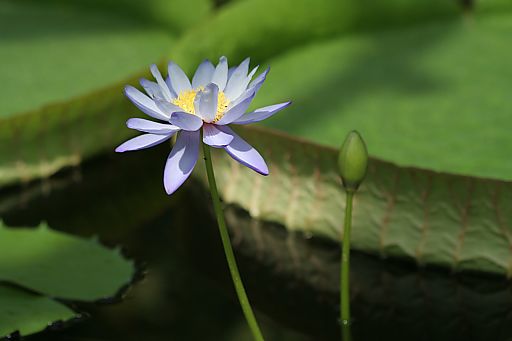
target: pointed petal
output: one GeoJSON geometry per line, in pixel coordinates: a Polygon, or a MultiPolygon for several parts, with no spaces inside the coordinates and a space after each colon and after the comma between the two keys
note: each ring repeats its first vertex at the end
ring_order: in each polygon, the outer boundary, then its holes
{"type": "Polygon", "coordinates": [[[251,169],[263,175],[268,175],[269,173],[268,168],[264,160],[257,150],[255,149],[240,137],[230,128],[226,126],[223,126],[218,128],[234,137],[232,141],[228,146],[224,147],[226,151],[232,158],[251,169]]]}
{"type": "Polygon", "coordinates": [[[248,124],[261,121],[268,118],[287,107],[291,104],[291,101],[282,103],[269,106],[257,109],[252,112],[244,114],[239,118],[231,123],[235,124],[248,124]]]}
{"type": "Polygon", "coordinates": [[[240,96],[246,89],[249,82],[247,79],[247,76],[249,67],[250,59],[246,58],[235,70],[229,79],[225,88],[224,92],[228,100],[232,101],[240,96]]]}
{"type": "Polygon", "coordinates": [[[171,116],[170,123],[184,130],[189,131],[195,131],[201,128],[203,124],[202,119],[198,116],[184,112],[174,112],[171,116]]]}
{"type": "Polygon", "coordinates": [[[139,82],[140,84],[144,89],[150,98],[155,99],[153,98],[163,99],[164,97],[161,90],[160,86],[155,82],[153,82],[143,78],[141,78],[139,82]]]}
{"type": "Polygon", "coordinates": [[[179,133],[176,143],[168,157],[164,172],[164,185],[166,192],[170,195],[176,191],[190,175],[197,161],[200,141],[200,132],[198,131],[193,132],[183,131],[179,133]]]}
{"type": "Polygon", "coordinates": [[[151,147],[161,143],[169,139],[173,134],[165,135],[147,134],[143,134],[129,140],[125,142],[119,146],[114,150],[117,152],[123,152],[143,149],[151,147]]]}
{"type": "Polygon", "coordinates": [[[150,68],[151,72],[153,76],[156,80],[158,84],[159,85],[164,98],[168,101],[170,101],[173,97],[159,70],[156,64],[152,64],[150,68]]]}
{"type": "Polygon", "coordinates": [[[227,110],[222,117],[216,124],[219,125],[224,125],[229,124],[234,121],[241,117],[246,111],[255,95],[255,93],[250,94],[246,94],[249,96],[242,98],[241,97],[239,102],[234,104],[234,106],[227,110]]]}
{"type": "Polygon", "coordinates": [[[179,128],[174,126],[170,124],[164,124],[151,121],[145,119],[135,118],[130,118],[126,123],[128,128],[137,130],[143,132],[160,135],[167,135],[172,134],[180,130],[179,128]]]}
{"type": "Polygon", "coordinates": [[[265,71],[256,77],[253,81],[249,83],[248,88],[249,89],[254,89],[255,93],[257,93],[263,84],[266,79],[266,77],[270,70],[270,67],[268,67],[265,71]]]}
{"type": "Polygon", "coordinates": [[[171,84],[173,89],[178,96],[181,92],[186,91],[192,90],[192,85],[191,87],[190,81],[184,72],[176,63],[170,62],[168,66],[168,71],[170,79],[171,84]]]}
{"type": "Polygon", "coordinates": [[[164,100],[155,99],[155,103],[159,110],[162,112],[167,116],[167,120],[169,119],[172,113],[184,110],[178,106],[175,105],[164,100]]]}
{"type": "Polygon", "coordinates": [[[259,68],[259,65],[255,66],[257,67],[254,67],[248,75],[247,78],[248,76],[248,82],[250,82],[250,81],[259,68]]]}
{"type": "Polygon", "coordinates": [[[207,122],[212,122],[215,118],[217,110],[218,96],[218,88],[216,84],[210,83],[205,89],[198,92],[195,98],[194,102],[195,112],[207,122]]]}
{"type": "Polygon", "coordinates": [[[195,90],[196,89],[200,87],[206,87],[207,84],[210,83],[215,69],[214,65],[208,60],[204,60],[198,67],[193,77],[192,82],[192,86],[195,90]]]}
{"type": "Polygon", "coordinates": [[[138,108],[143,112],[148,115],[154,118],[161,120],[167,121],[170,117],[159,109],[154,101],[137,89],[132,86],[125,86],[124,92],[128,99],[138,108]]]}
{"type": "Polygon", "coordinates": [[[219,88],[219,91],[223,91],[225,87],[227,82],[228,72],[228,67],[227,58],[224,56],[220,58],[219,63],[216,68],[213,74],[211,82],[216,84],[219,88]]]}
{"type": "Polygon", "coordinates": [[[172,86],[170,77],[168,75],[165,79],[165,82],[171,93],[171,95],[173,99],[178,97],[178,96],[172,86]]]}
{"type": "Polygon", "coordinates": [[[233,139],[233,135],[229,133],[219,129],[219,128],[212,124],[203,124],[203,141],[204,143],[213,147],[224,147],[230,144],[233,139]]]}
{"type": "Polygon", "coordinates": [[[229,67],[228,72],[228,82],[233,73],[237,68],[237,66],[232,66],[234,67],[229,67]]]}

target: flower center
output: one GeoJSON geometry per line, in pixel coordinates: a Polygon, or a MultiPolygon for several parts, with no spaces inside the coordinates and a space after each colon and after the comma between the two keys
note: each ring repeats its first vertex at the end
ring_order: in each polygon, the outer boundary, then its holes
{"type": "MultiPolygon", "coordinates": [[[[198,92],[204,88],[199,88],[194,90],[182,91],[177,98],[173,99],[171,103],[178,106],[188,113],[196,115],[194,101],[198,92]]],[[[218,94],[217,110],[213,124],[222,118],[229,104],[229,100],[225,96],[224,92],[220,91],[219,90],[218,94]]]]}

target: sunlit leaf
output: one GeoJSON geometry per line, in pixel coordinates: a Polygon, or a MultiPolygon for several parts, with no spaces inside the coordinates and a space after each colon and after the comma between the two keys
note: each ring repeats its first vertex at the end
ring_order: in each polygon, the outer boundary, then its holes
{"type": "Polygon", "coordinates": [[[131,281],[134,274],[133,264],[122,256],[118,249],[108,249],[100,244],[94,239],[82,239],[60,232],[52,230],[43,225],[35,229],[18,228],[14,229],[8,228],[0,223],[0,280],[17,284],[33,291],[53,297],[84,301],[93,301],[114,296],[120,289],[131,281]]]}
{"type": "Polygon", "coordinates": [[[401,31],[392,31],[340,38],[302,48],[272,61],[272,72],[268,81],[257,96],[255,106],[292,98],[294,105],[263,124],[319,142],[338,147],[345,133],[352,129],[358,129],[366,139],[371,155],[404,165],[412,165],[440,171],[512,180],[512,164],[509,160],[512,147],[512,103],[511,99],[512,71],[509,64],[512,59],[512,14],[490,15],[469,19],[436,23],[401,31]]]}
{"type": "Polygon", "coordinates": [[[0,338],[18,331],[22,335],[28,335],[43,330],[51,324],[57,321],[66,321],[78,315],[64,305],[44,296],[27,292],[17,288],[0,285],[0,338]]]}
{"type": "MultiPolygon", "coordinates": [[[[128,116],[141,115],[121,94],[123,84],[136,84],[136,77],[97,91],[86,97],[74,97],[116,79],[123,72],[139,69],[168,52],[190,72],[198,61],[205,57],[215,58],[226,53],[233,62],[249,55],[258,62],[317,39],[394,28],[399,39],[408,26],[426,23],[443,31],[446,20],[458,21],[463,11],[454,3],[444,1],[428,2],[405,2],[398,0],[370,6],[354,1],[323,0],[313,5],[308,1],[297,3],[288,0],[272,1],[247,0],[224,6],[219,13],[184,35],[172,48],[157,38],[154,42],[149,33],[153,28],[141,26],[141,43],[153,46],[148,50],[137,42],[137,25],[132,25],[129,18],[120,17],[118,21],[92,11],[77,14],[74,6],[57,11],[9,1],[2,4],[4,20],[12,37],[4,44],[9,67],[0,68],[9,86],[0,95],[3,106],[1,116],[10,118],[0,121],[0,185],[47,176],[66,166],[79,164],[82,160],[103,150],[108,150],[134,133],[121,127],[128,116]],[[47,36],[53,43],[49,44],[32,30],[24,30],[17,20],[33,12],[48,20],[69,14],[71,10],[71,18],[66,17],[58,24],[50,24],[47,36]],[[70,61],[66,51],[75,51],[74,43],[81,47],[90,46],[90,54],[82,54],[83,59],[70,61]],[[37,68],[26,69],[35,53],[39,56],[37,68]],[[112,31],[123,35],[118,45],[110,39],[112,31]],[[96,20],[98,24],[96,30],[89,30],[88,20],[96,20]],[[18,43],[18,37],[35,38],[26,44],[18,43]],[[23,108],[32,110],[22,115],[14,113],[23,108]],[[66,35],[58,28],[70,25],[66,35]],[[134,53],[144,53],[140,60],[132,57],[134,53]],[[45,105],[71,98],[59,104],[45,105]],[[19,74],[16,70],[32,70],[19,74]],[[68,39],[72,33],[80,36],[68,39]],[[130,51],[128,59],[126,52],[127,47],[130,51]],[[119,48],[115,53],[108,51],[119,48]],[[90,60],[95,60],[93,68],[90,60]]],[[[482,16],[510,9],[511,4],[501,0],[490,0],[476,6],[475,15],[482,16]]],[[[290,96],[281,89],[274,94],[306,103],[299,90],[290,96]]],[[[325,72],[318,72],[319,79],[313,79],[313,84],[321,85],[330,79],[325,72]]],[[[389,157],[390,144],[382,144],[383,156],[389,157]]],[[[281,63],[279,58],[277,72],[288,69],[287,62],[281,63]]],[[[301,134],[291,123],[285,128],[289,131],[301,134]]],[[[335,58],[336,53],[319,59],[335,58]]],[[[327,113],[334,108],[327,106],[323,108],[327,113]]],[[[392,43],[394,35],[390,32],[388,40],[392,43]]],[[[351,88],[357,89],[357,84],[350,84],[351,88]]],[[[298,76],[290,74],[292,81],[298,76]]],[[[306,72],[313,77],[316,72],[306,72]]],[[[261,101],[270,97],[261,96],[261,101]]]]}
{"type": "Polygon", "coordinates": [[[4,83],[0,92],[0,101],[2,105],[0,117],[5,117],[50,103],[68,99],[123,79],[126,75],[137,71],[142,65],[157,61],[161,55],[167,52],[173,36],[160,29],[141,24],[127,18],[115,17],[98,12],[86,12],[64,7],[51,7],[38,4],[29,4],[3,0],[0,4],[0,31],[4,32],[0,40],[2,46],[0,76],[4,83]]]}
{"type": "MultiPolygon", "coordinates": [[[[408,258],[421,265],[435,265],[456,270],[467,270],[512,275],[512,234],[508,227],[512,222],[512,212],[509,208],[512,198],[512,183],[435,172],[414,168],[400,167],[388,162],[371,158],[367,177],[354,199],[352,243],[355,249],[378,255],[408,258]]],[[[264,129],[244,128],[238,132],[262,152],[269,165],[270,175],[264,178],[234,161],[224,151],[217,151],[214,163],[222,196],[225,202],[235,204],[247,210],[252,217],[281,224],[289,231],[299,231],[307,235],[318,236],[338,242],[342,235],[345,195],[338,173],[337,160],[337,149],[323,146],[264,129]]],[[[198,174],[204,172],[202,167],[195,167],[198,174]]]]}

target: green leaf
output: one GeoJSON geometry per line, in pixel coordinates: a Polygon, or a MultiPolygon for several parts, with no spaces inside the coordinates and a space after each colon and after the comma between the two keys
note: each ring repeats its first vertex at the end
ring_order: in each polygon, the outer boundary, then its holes
{"type": "Polygon", "coordinates": [[[125,260],[118,250],[107,249],[94,239],[82,239],[50,229],[44,225],[36,229],[28,229],[22,228],[10,229],[0,223],[0,280],[10,282],[48,296],[72,300],[87,301],[93,301],[114,296],[120,288],[130,282],[134,273],[132,262],[125,260]]]}
{"type": "MultiPolygon", "coordinates": [[[[370,153],[380,150],[395,151],[414,147],[416,140],[424,141],[414,153],[415,163],[433,160],[452,131],[443,131],[435,146],[424,142],[437,138],[437,128],[442,129],[446,113],[460,113],[459,107],[450,102],[441,93],[459,89],[451,82],[462,86],[457,103],[467,109],[479,107],[481,85],[494,86],[484,71],[492,75],[501,74],[500,82],[490,93],[490,99],[496,92],[499,104],[484,101],[479,110],[471,111],[476,118],[454,128],[472,128],[470,134],[480,129],[488,110],[507,112],[508,108],[502,97],[507,84],[503,80],[507,69],[498,56],[509,56],[503,39],[511,34],[505,20],[510,14],[494,15],[486,14],[506,7],[504,1],[491,1],[472,19],[446,21],[450,17],[455,18],[458,11],[451,5],[427,2],[416,11],[411,2],[396,1],[368,11],[361,5],[354,11],[341,11],[336,2],[322,2],[318,8],[298,6],[284,0],[273,6],[270,2],[245,1],[229,6],[210,22],[220,24],[201,27],[184,37],[173,52],[181,62],[187,57],[186,69],[191,70],[198,58],[212,57],[227,51],[230,58],[236,59],[248,54],[263,59],[321,38],[328,39],[342,34],[348,37],[286,53],[276,59],[277,71],[270,74],[280,81],[274,87],[270,77],[261,93],[260,103],[268,104],[273,99],[298,101],[281,116],[286,118],[286,128],[300,135],[316,131],[319,141],[334,144],[335,132],[343,136],[349,129],[358,128],[367,137],[370,153]],[[426,92],[431,98],[421,102],[423,110],[444,112],[439,123],[424,130],[423,124],[434,116],[420,116],[413,130],[401,129],[407,107],[416,105],[397,93],[405,88],[412,99],[426,92]],[[384,13],[396,13],[408,26],[420,18],[429,23],[408,32],[396,29],[407,26],[394,26],[395,31],[349,37],[347,33],[391,27],[391,22],[384,13]],[[385,128],[385,120],[392,119],[395,114],[397,119],[383,141],[374,131],[385,128]],[[344,125],[326,120],[342,109],[346,111],[344,125]],[[364,123],[363,111],[380,113],[369,115],[368,127],[353,124],[359,119],[364,123]],[[341,15],[353,25],[336,29],[341,15]],[[445,77],[438,88],[438,79],[428,77],[431,70],[436,77],[445,77]],[[340,74],[345,75],[346,81],[340,90],[340,74]],[[472,66],[472,70],[456,68],[459,64],[472,66]],[[249,17],[261,17],[261,27],[249,17]],[[396,76],[391,83],[385,81],[388,76],[396,76]],[[405,52],[403,66],[397,63],[405,52]],[[372,107],[374,96],[378,109],[372,107]],[[461,85],[461,80],[474,82],[461,85]],[[330,135],[331,141],[320,140],[330,135]],[[349,88],[349,96],[341,96],[349,88]],[[431,154],[436,145],[436,155],[431,154]]],[[[508,235],[510,222],[506,204],[510,197],[510,183],[443,174],[400,167],[374,160],[370,167],[370,180],[355,202],[354,242],[357,248],[373,253],[411,257],[419,263],[435,264],[456,269],[467,269],[511,274],[508,235]]],[[[337,240],[344,199],[335,170],[335,150],[277,137],[261,132],[251,137],[264,140],[257,144],[270,162],[272,174],[268,179],[246,174],[236,164],[226,163],[220,174],[231,174],[223,189],[226,200],[240,205],[250,211],[253,216],[281,223],[291,230],[297,230],[337,240]]],[[[2,121],[0,125],[0,183],[4,184],[46,176],[67,165],[72,165],[115,144],[133,133],[120,127],[127,116],[142,115],[120,95],[121,83],[97,92],[2,121]]],[[[451,158],[456,160],[472,135],[460,133],[466,137],[451,145],[451,158]]],[[[279,115],[270,121],[278,127],[279,115]]],[[[485,148],[473,150],[482,153],[489,151],[485,148]]],[[[489,141],[478,140],[478,147],[489,141]]],[[[478,172],[467,167],[465,173],[478,172]]],[[[498,120],[503,127],[508,121],[498,120]]],[[[487,126],[488,134],[495,133],[487,126]]]]}
{"type": "MultiPolygon", "coordinates": [[[[137,35],[133,32],[138,26],[129,21],[117,21],[105,16],[96,19],[100,32],[90,31],[87,22],[94,12],[84,11],[69,17],[52,13],[56,9],[36,8],[31,11],[50,11],[48,18],[52,44],[46,42],[18,44],[17,36],[30,37],[36,30],[24,31],[19,23],[25,12],[33,7],[6,1],[0,8],[7,8],[3,21],[14,27],[6,31],[19,32],[8,41],[13,46],[7,50],[9,68],[0,69],[0,75],[11,82],[9,87],[0,93],[0,100],[6,108],[0,116],[9,118],[0,119],[0,186],[51,175],[63,167],[77,165],[83,160],[104,150],[110,150],[123,140],[134,135],[133,131],[121,128],[127,117],[143,115],[121,95],[123,84],[137,84],[135,77],[96,91],[88,96],[74,97],[115,78],[112,70],[129,71],[136,63],[141,64],[146,57],[154,61],[157,50],[150,50],[145,58],[135,59],[131,55],[145,51],[143,44],[153,44],[151,37],[141,26],[141,43],[137,44],[137,35]],[[119,45],[130,50],[130,58],[124,59],[128,66],[125,70],[119,58],[129,55],[122,48],[118,55],[110,51],[112,40],[105,41],[105,33],[117,28],[122,38],[119,45]],[[79,40],[88,34],[93,34],[90,39],[91,53],[77,61],[69,64],[68,51],[75,51],[77,46],[89,46],[86,39],[79,40]],[[27,74],[38,76],[25,78],[11,73],[33,63],[25,58],[38,54],[45,60],[27,74]],[[80,39],[64,39],[66,35],[59,28],[68,25],[70,31],[79,33],[80,39]],[[21,108],[32,109],[24,114],[12,114],[21,108]],[[29,50],[14,54],[19,45],[29,50]],[[41,105],[66,99],[70,99],[59,104],[41,105]],[[55,24],[57,18],[62,19],[60,25],[55,24]],[[79,69],[73,73],[71,66],[79,69]],[[20,63],[13,67],[13,60],[20,63]],[[46,86],[50,79],[53,86],[46,86]],[[91,59],[95,63],[91,69],[91,59]]],[[[227,54],[233,62],[249,54],[257,60],[262,60],[311,41],[358,31],[370,31],[387,27],[407,27],[420,22],[430,22],[444,18],[456,18],[460,11],[454,3],[439,0],[414,2],[395,0],[391,2],[366,4],[355,1],[324,0],[314,3],[304,0],[298,4],[291,0],[265,1],[247,0],[226,6],[214,17],[188,33],[172,49],[173,59],[180,61],[189,72],[199,60],[206,57],[216,58],[221,54],[227,54]]],[[[485,12],[497,11],[510,6],[500,0],[486,1],[485,12]]],[[[154,45],[169,50],[157,38],[154,45]]],[[[72,11],[68,8],[58,11],[72,11]]],[[[147,67],[142,75],[147,75],[147,67]]]]}
{"type": "MultiPolygon", "coordinates": [[[[118,81],[139,70],[141,66],[158,61],[161,56],[169,52],[176,34],[171,31],[138,21],[133,18],[114,15],[96,10],[88,10],[67,6],[50,6],[43,3],[25,3],[17,1],[1,1],[0,6],[0,24],[2,52],[0,56],[0,77],[4,85],[0,94],[1,111],[0,119],[55,102],[64,101],[118,81]]],[[[119,95],[123,88],[118,87],[119,95]]]]}
{"type": "Polygon", "coordinates": [[[17,331],[22,335],[29,335],[44,329],[53,322],[58,321],[65,321],[77,316],[72,310],[61,304],[49,298],[35,294],[27,292],[17,288],[0,285],[0,338],[17,331]]]}
{"type": "Polygon", "coordinates": [[[450,21],[399,31],[392,31],[339,38],[301,48],[271,61],[272,71],[267,82],[255,100],[255,107],[290,99],[294,102],[293,106],[263,124],[328,145],[341,146],[343,135],[352,128],[361,132],[367,142],[370,154],[403,165],[411,165],[440,171],[512,180],[512,163],[508,162],[512,145],[512,135],[509,128],[512,124],[510,93],[512,74],[510,63],[512,59],[512,12],[498,15],[486,15],[469,20],[450,21]]]}
{"type": "Polygon", "coordinates": [[[6,85],[0,92],[2,107],[0,114],[1,165],[0,170],[0,184],[30,179],[51,174],[65,166],[78,164],[82,159],[103,148],[110,147],[131,133],[121,127],[128,114],[133,114],[134,110],[122,96],[122,82],[100,92],[100,96],[79,97],[77,106],[69,108],[69,104],[51,104],[67,100],[120,80],[141,67],[156,61],[169,50],[174,34],[157,27],[140,23],[132,19],[92,10],[85,11],[74,7],[5,1],[0,3],[0,31],[4,32],[1,39],[2,51],[0,55],[0,77],[6,85]],[[106,101],[101,95],[109,96],[106,101]],[[20,113],[26,110],[33,110],[26,113],[20,113]],[[85,108],[84,102],[89,102],[85,108]]]}
{"type": "Polygon", "coordinates": [[[394,0],[383,2],[376,1],[336,0],[319,0],[312,2],[308,0],[246,0],[227,7],[215,16],[205,21],[195,29],[190,31],[179,40],[171,54],[185,69],[192,71],[197,62],[205,58],[217,59],[222,55],[226,55],[233,61],[240,61],[248,56],[259,63],[290,49],[316,40],[354,32],[378,30],[387,27],[406,27],[415,24],[448,18],[455,18],[461,13],[461,9],[455,1],[434,0],[428,1],[412,1],[394,0]]]}
{"type": "MultiPolygon", "coordinates": [[[[124,0],[104,2],[79,2],[65,5],[56,0],[49,0],[44,3],[31,1],[4,1],[0,3],[0,31],[4,32],[1,39],[2,51],[0,55],[0,77],[6,85],[0,92],[2,107],[0,114],[0,185],[27,180],[52,174],[63,167],[78,164],[85,158],[111,147],[134,133],[122,127],[127,117],[140,113],[122,96],[123,86],[128,83],[135,85],[137,78],[114,84],[143,66],[157,61],[171,49],[176,36],[176,31],[138,20],[127,14],[132,13],[135,9],[122,10],[113,15],[112,10],[122,4],[124,0]],[[101,89],[92,96],[82,96],[96,89],[101,89]]],[[[172,17],[187,21],[187,25],[192,25],[206,15],[204,8],[210,8],[209,0],[182,1],[178,0],[164,2],[156,0],[147,9],[158,15],[172,7],[172,17]]]]}
{"type": "Polygon", "coordinates": [[[188,29],[198,24],[211,10],[213,6],[213,1],[207,0],[148,0],[144,1],[122,0],[76,0],[72,1],[62,0],[18,0],[32,4],[39,4],[43,3],[45,7],[54,6],[72,8],[80,12],[89,11],[95,11],[104,13],[108,13],[110,17],[116,17],[120,16],[132,18],[138,22],[142,21],[152,26],[159,26],[173,32],[180,32],[188,29]]]}
{"type": "MultiPolygon", "coordinates": [[[[480,271],[512,276],[512,233],[509,227],[512,223],[512,212],[507,208],[512,199],[512,183],[429,171],[415,168],[402,167],[372,158],[369,163],[368,174],[354,199],[352,246],[359,250],[387,257],[392,256],[412,259],[420,265],[435,265],[456,270],[480,271]]],[[[308,235],[320,236],[336,242],[340,239],[345,201],[345,195],[337,170],[337,150],[267,130],[244,127],[239,130],[241,136],[261,151],[269,165],[270,173],[269,177],[262,177],[235,162],[222,149],[214,154],[214,164],[222,197],[225,202],[235,204],[247,210],[253,218],[280,223],[290,231],[299,231],[308,235]]],[[[196,172],[203,172],[202,167],[196,167],[196,172]]]]}

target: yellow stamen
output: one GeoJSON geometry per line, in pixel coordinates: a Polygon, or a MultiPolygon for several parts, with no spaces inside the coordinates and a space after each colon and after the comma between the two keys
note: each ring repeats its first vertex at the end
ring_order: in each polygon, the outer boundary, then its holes
{"type": "Polygon", "coordinates": [[[195,114],[195,112],[194,101],[197,94],[197,91],[193,90],[188,90],[190,91],[182,91],[179,95],[178,97],[171,101],[171,103],[178,106],[188,113],[195,114]]]}
{"type": "Polygon", "coordinates": [[[223,91],[219,91],[218,98],[217,110],[215,118],[213,122],[215,123],[216,122],[222,118],[229,104],[229,100],[228,100],[225,95],[223,91]]]}
{"type": "MultiPolygon", "coordinates": [[[[203,88],[199,88],[194,90],[182,91],[177,98],[173,99],[171,103],[178,106],[188,113],[192,114],[196,114],[195,112],[194,101],[197,94],[203,88]]],[[[223,92],[219,90],[218,97],[218,101],[216,114],[213,123],[219,121],[223,116],[229,104],[229,100],[228,100],[223,92]]]]}

